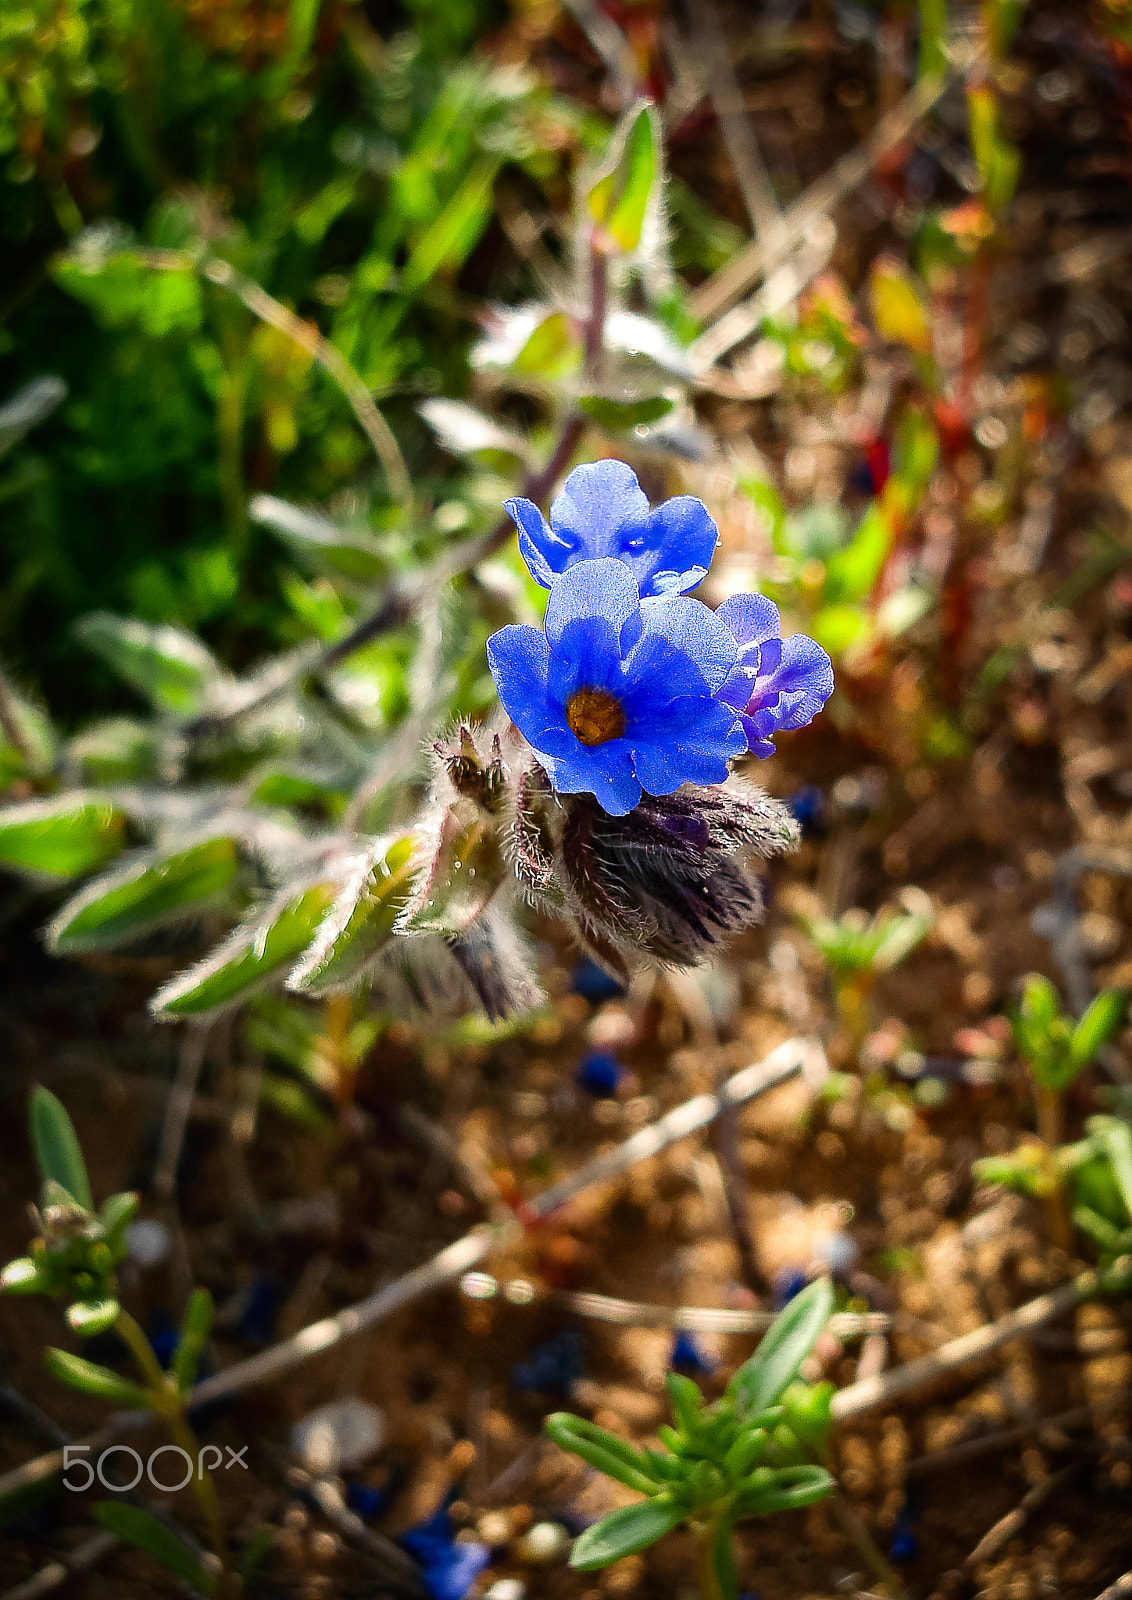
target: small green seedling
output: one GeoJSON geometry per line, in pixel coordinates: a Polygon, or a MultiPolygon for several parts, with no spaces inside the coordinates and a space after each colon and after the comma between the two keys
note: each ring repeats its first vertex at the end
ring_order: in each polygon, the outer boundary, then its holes
{"type": "Polygon", "coordinates": [[[676,1426],[658,1429],[664,1450],[638,1449],[603,1428],[565,1412],[548,1417],[545,1428],[555,1443],[646,1498],[615,1510],[585,1531],[572,1547],[571,1566],[586,1571],[601,1568],[651,1545],[680,1525],[687,1525],[696,1541],[699,1582],[704,1600],[737,1600],[739,1588],[732,1534],[736,1522],[813,1504],[834,1493],[833,1477],[816,1459],[825,1456],[830,1424],[831,1385],[808,1386],[797,1381],[798,1371],[832,1313],[833,1297],[828,1279],[813,1284],[792,1300],[766,1333],[755,1354],[736,1371],[721,1399],[708,1406],[692,1379],[671,1372],[666,1380],[676,1426]]]}
{"type": "Polygon", "coordinates": [[[1037,1093],[1039,1134],[1050,1150],[1061,1143],[1063,1094],[1122,1028],[1128,1011],[1128,995],[1124,990],[1108,989],[1097,996],[1077,1022],[1062,1013],[1056,989],[1046,977],[1033,973],[1024,980],[1021,1004],[1011,1018],[1015,1047],[1031,1069],[1037,1093]]]}
{"type": "Polygon", "coordinates": [[[858,908],[846,912],[839,918],[802,918],[806,932],[822,954],[831,974],[839,1019],[846,1034],[851,1056],[855,1059],[872,1023],[870,999],[877,974],[895,968],[927,935],[933,923],[929,898],[919,890],[904,890],[905,910],[879,912],[870,917],[858,908]]]}
{"type": "Polygon", "coordinates": [[[219,1500],[188,1420],[190,1395],[211,1329],[214,1306],[207,1290],[197,1288],[190,1297],[169,1368],[164,1371],[141,1326],[119,1303],[115,1272],[126,1253],[125,1230],[139,1207],[136,1193],[114,1194],[96,1211],[84,1158],[71,1120],[59,1100],[44,1087],[35,1088],[30,1102],[31,1137],[42,1181],[40,1205],[32,1210],[39,1232],[26,1253],[0,1270],[0,1291],[14,1295],[44,1294],[67,1302],[66,1318],[73,1331],[85,1338],[113,1329],[129,1350],[142,1382],[131,1381],[110,1368],[53,1346],[45,1351],[46,1366],[58,1380],[82,1393],[125,1408],[151,1410],[163,1419],[174,1443],[198,1466],[191,1478],[215,1559],[208,1566],[162,1522],[140,1507],[119,1501],[101,1502],[94,1510],[100,1523],[186,1581],[201,1594],[227,1600],[240,1594],[249,1565],[232,1566],[219,1500]]]}
{"type": "Polygon", "coordinates": [[[1084,1139],[1049,1150],[1033,1140],[1010,1154],[976,1161],[972,1170],[978,1181],[1000,1184],[1027,1195],[1049,1201],[1054,1195],[1063,1208],[1067,1196],[1073,1224],[1094,1244],[1101,1267],[1109,1269],[1124,1261],[1132,1265],[1132,1126],[1124,1118],[1097,1114],[1086,1121],[1084,1139]]]}

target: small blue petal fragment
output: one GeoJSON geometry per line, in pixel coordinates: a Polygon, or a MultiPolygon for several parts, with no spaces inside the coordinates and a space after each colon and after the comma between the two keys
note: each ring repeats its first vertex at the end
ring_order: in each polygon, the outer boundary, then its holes
{"type": "Polygon", "coordinates": [[[693,1335],[684,1329],[676,1333],[669,1362],[670,1368],[688,1375],[707,1375],[715,1369],[715,1362],[700,1349],[693,1335]]]}
{"type": "Polygon", "coordinates": [[[577,963],[571,972],[570,989],[595,1005],[606,1001],[624,996],[625,987],[587,956],[577,963]]]}
{"type": "Polygon", "coordinates": [[[823,790],[817,785],[803,785],[788,798],[787,805],[791,813],[799,823],[804,837],[820,837],[824,832],[826,801],[823,790]]]}
{"type": "Polygon", "coordinates": [[[889,1559],[899,1565],[907,1564],[915,1560],[919,1553],[920,1545],[915,1529],[915,1520],[910,1506],[906,1501],[897,1514],[893,1527],[888,1552],[889,1559]]]}
{"type": "Polygon", "coordinates": [[[457,1542],[453,1537],[446,1502],[427,1520],[406,1531],[401,1537],[400,1543],[419,1563],[426,1590],[433,1600],[464,1600],[478,1576],[492,1561],[492,1551],[485,1544],[457,1542]]]}
{"type": "Polygon", "coordinates": [[[552,1338],[534,1349],[526,1361],[518,1363],[512,1368],[511,1379],[516,1388],[538,1393],[569,1393],[574,1385],[584,1374],[585,1369],[581,1335],[576,1329],[564,1329],[552,1338]]]}
{"type": "Polygon", "coordinates": [[[357,1481],[347,1481],[345,1485],[345,1499],[349,1508],[364,1519],[372,1519],[380,1515],[386,1507],[389,1497],[385,1491],[357,1481]]]}
{"type": "Polygon", "coordinates": [[[612,1097],[626,1075],[626,1070],[614,1056],[601,1052],[592,1052],[583,1058],[575,1072],[575,1081],[582,1089],[596,1098],[612,1097]]]}
{"type": "Polygon", "coordinates": [[[775,1273],[772,1284],[773,1306],[776,1311],[782,1310],[785,1306],[808,1286],[810,1280],[803,1268],[787,1266],[775,1273]]]}

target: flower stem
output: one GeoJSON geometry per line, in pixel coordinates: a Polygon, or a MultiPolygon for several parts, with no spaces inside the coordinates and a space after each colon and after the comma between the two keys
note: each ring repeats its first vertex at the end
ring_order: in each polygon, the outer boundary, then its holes
{"type": "Polygon", "coordinates": [[[1045,1202],[1052,1241],[1057,1247],[1069,1251],[1072,1243],[1072,1231],[1067,1208],[1064,1181],[1054,1164],[1055,1153],[1062,1141],[1064,1128],[1064,1112],[1062,1091],[1040,1083],[1036,1087],[1037,1126],[1039,1135],[1047,1150],[1055,1177],[1054,1186],[1045,1198],[1045,1202]]]}
{"type": "Polygon", "coordinates": [[[717,1529],[714,1523],[698,1526],[695,1532],[697,1578],[703,1600],[729,1600],[722,1589],[715,1561],[715,1548],[717,1529]]]}
{"type": "Polygon", "coordinates": [[[218,1495],[210,1474],[200,1463],[198,1441],[184,1413],[183,1402],[171,1376],[163,1370],[142,1328],[128,1312],[121,1308],[113,1326],[127,1345],[142,1376],[151,1391],[155,1411],[166,1423],[174,1443],[188,1455],[193,1468],[193,1489],[207,1529],[209,1543],[221,1566],[220,1595],[235,1593],[234,1578],[230,1571],[227,1537],[218,1495]]]}

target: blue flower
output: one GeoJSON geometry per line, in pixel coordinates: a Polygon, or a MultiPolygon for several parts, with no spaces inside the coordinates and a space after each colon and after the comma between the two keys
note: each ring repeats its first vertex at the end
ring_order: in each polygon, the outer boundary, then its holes
{"type": "Polygon", "coordinates": [[[488,661],[503,707],[535,751],[557,792],[593,794],[608,814],[621,817],[637,806],[643,792],[665,796],[688,782],[714,785],[727,779],[729,758],[744,752],[745,739],[734,710],[716,697],[731,677],[738,658],[737,644],[726,623],[697,601],[684,598],[642,598],[630,567],[616,558],[577,561],[553,584],[542,633],[530,626],[507,626],[488,639],[488,661]]]}
{"type": "Polygon", "coordinates": [[[552,504],[549,524],[538,507],[525,497],[506,500],[505,507],[517,525],[520,552],[534,579],[546,589],[577,561],[616,557],[631,569],[642,597],[682,594],[698,585],[707,572],[719,537],[716,525],[702,502],[693,496],[677,496],[652,509],[631,468],[622,461],[608,459],[576,467],[552,504]]]}
{"type": "Polygon", "coordinates": [[[716,614],[730,629],[739,648],[738,664],[718,697],[737,710],[751,751],[764,759],[774,753],[773,734],[806,726],[825,704],[835,685],[830,657],[815,641],[800,633],[782,640],[779,610],[769,599],[757,594],[739,594],[725,601],[716,614]]]}
{"type": "Polygon", "coordinates": [[[479,1575],[492,1561],[492,1551],[483,1543],[458,1541],[453,1538],[448,1513],[448,1502],[444,1502],[430,1518],[406,1531],[401,1537],[400,1543],[420,1564],[425,1588],[432,1600],[463,1600],[479,1575]]]}

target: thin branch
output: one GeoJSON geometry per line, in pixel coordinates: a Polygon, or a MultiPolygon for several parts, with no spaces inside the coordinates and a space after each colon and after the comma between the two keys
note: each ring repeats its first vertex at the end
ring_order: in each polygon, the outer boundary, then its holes
{"type": "Polygon", "coordinates": [[[154,1173],[153,1185],[156,1196],[162,1201],[171,1202],[175,1194],[177,1170],[203,1064],[208,1028],[191,1024],[183,1035],[176,1076],[167,1102],[159,1150],[154,1173]]]}
{"type": "Polygon", "coordinates": [[[635,96],[638,73],[632,50],[625,36],[609,16],[605,14],[593,0],[564,0],[565,8],[571,13],[593,48],[603,61],[620,107],[626,107],[635,96]]]}
{"type": "MultiPolygon", "coordinates": [[[[550,1307],[615,1326],[662,1328],[696,1333],[729,1334],[762,1333],[771,1326],[777,1314],[772,1311],[684,1306],[674,1307],[631,1301],[587,1291],[566,1291],[532,1292],[533,1286],[521,1278],[502,1285],[501,1293],[504,1300],[517,1305],[550,1307]]],[[[835,1313],[829,1324],[829,1331],[842,1340],[892,1331],[898,1320],[886,1313],[844,1313],[835,1313]]]]}
{"type": "Polygon", "coordinates": [[[347,1506],[336,1481],[315,1476],[296,1466],[287,1470],[287,1481],[309,1499],[345,1540],[369,1557],[381,1574],[383,1582],[393,1593],[414,1596],[424,1596],[426,1592],[420,1569],[416,1562],[392,1540],[368,1527],[362,1519],[347,1506]]]}
{"type": "Polygon", "coordinates": [[[0,1600],[39,1600],[62,1586],[71,1576],[91,1570],[120,1544],[117,1535],[103,1530],[91,1536],[66,1557],[48,1564],[30,1578],[0,1593],[0,1600]]]}
{"type": "Polygon", "coordinates": [[[780,209],[753,130],[743,95],[713,0],[694,0],[688,9],[697,51],[701,60],[725,147],[735,173],[755,237],[760,238],[770,231],[780,216],[780,209]]]}
{"type": "Polygon", "coordinates": [[[209,281],[232,292],[253,314],[288,337],[308,353],[337,383],[369,441],[384,471],[391,495],[404,506],[412,500],[412,485],[408,470],[396,438],[374,401],[368,386],[338,349],[320,333],[316,325],[295,315],[253,280],[219,258],[209,258],[197,268],[209,281]]]}
{"type": "Polygon", "coordinates": [[[843,1389],[832,1398],[831,1413],[837,1421],[875,1409],[986,1357],[1004,1344],[1027,1336],[1035,1329],[1074,1308],[1081,1301],[1126,1285],[1129,1276],[1089,1272],[1026,1304],[994,1322],[953,1339],[930,1354],[843,1389]]]}
{"type": "Polygon", "coordinates": [[[975,61],[942,77],[926,77],[881,119],[863,142],[843,157],[795,201],[775,223],[702,284],[690,297],[690,309],[701,322],[711,324],[743,297],[752,284],[787,258],[816,220],[827,214],[869,175],[880,158],[906,138],[913,127],[938,102],[956,80],[968,73],[975,61]]]}

